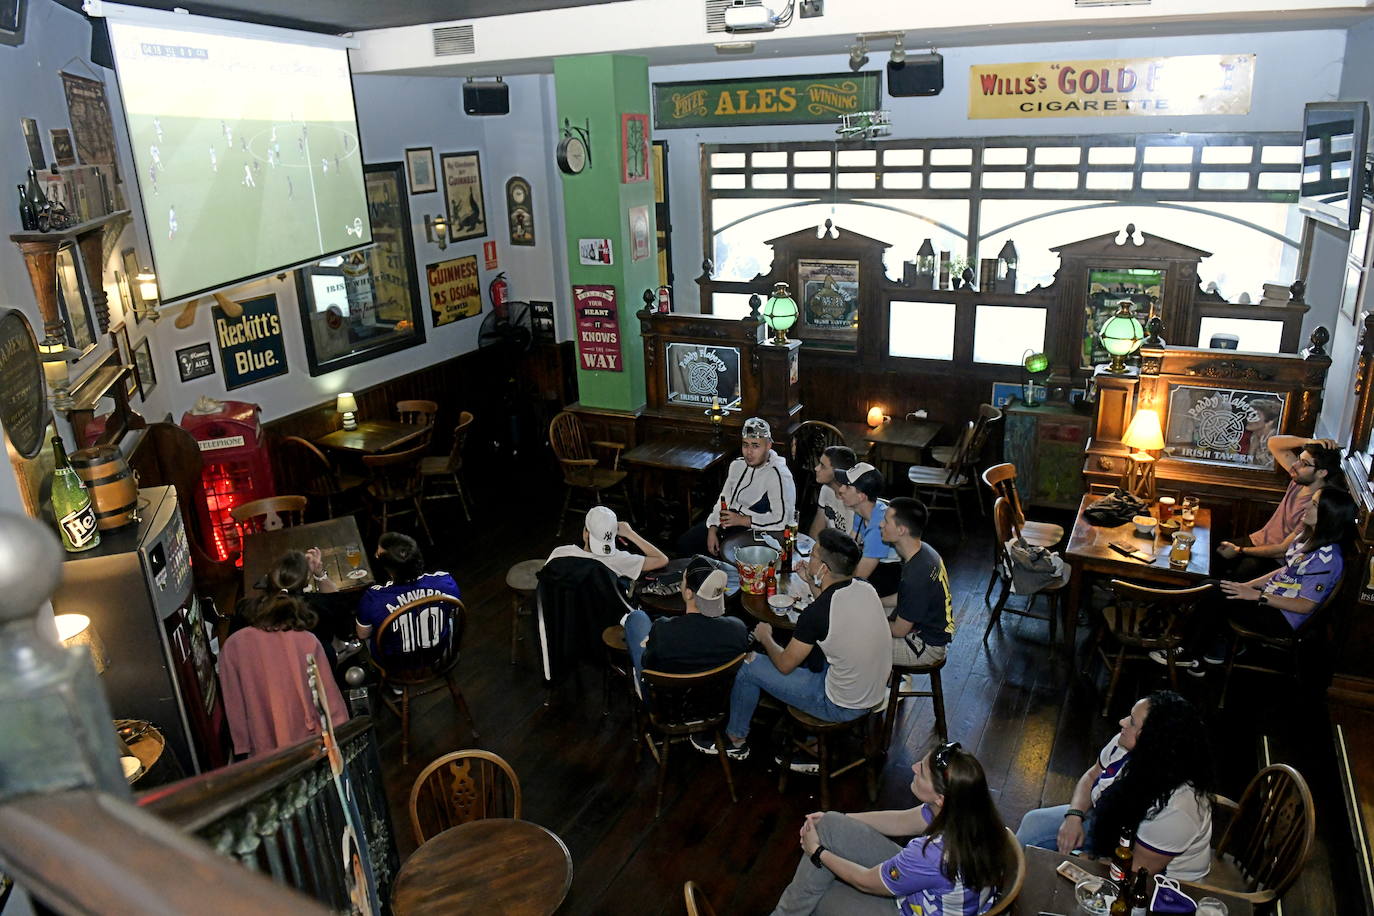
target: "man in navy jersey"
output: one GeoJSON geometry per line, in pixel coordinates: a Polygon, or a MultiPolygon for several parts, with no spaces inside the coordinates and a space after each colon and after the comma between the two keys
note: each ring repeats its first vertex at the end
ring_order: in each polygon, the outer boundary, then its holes
{"type": "MultiPolygon", "coordinates": [[[[423,556],[415,540],[401,533],[387,532],[380,537],[376,554],[380,584],[372,585],[360,600],[355,631],[360,638],[368,641],[375,629],[393,612],[404,605],[421,598],[442,595],[460,599],[460,590],[451,575],[442,571],[426,572],[423,556]]],[[[439,610],[421,608],[398,621],[390,628],[379,651],[385,656],[431,648],[447,637],[441,624],[442,614],[439,610]]]]}

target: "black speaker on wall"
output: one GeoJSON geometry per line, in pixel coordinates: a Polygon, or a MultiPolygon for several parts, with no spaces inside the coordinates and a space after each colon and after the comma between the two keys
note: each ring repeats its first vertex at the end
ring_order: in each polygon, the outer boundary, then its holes
{"type": "Polygon", "coordinates": [[[939,95],[944,86],[943,57],[938,53],[918,55],[907,55],[902,63],[888,62],[887,67],[888,94],[893,97],[914,97],[939,95]]]}
{"type": "Polygon", "coordinates": [[[509,113],[509,87],[498,77],[495,82],[476,82],[468,79],[463,86],[463,108],[467,115],[505,115],[509,113]]]}

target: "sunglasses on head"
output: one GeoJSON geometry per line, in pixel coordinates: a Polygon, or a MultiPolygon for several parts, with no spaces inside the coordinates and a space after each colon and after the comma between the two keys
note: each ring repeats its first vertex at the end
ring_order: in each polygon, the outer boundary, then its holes
{"type": "Polygon", "coordinates": [[[962,750],[960,742],[948,742],[943,744],[932,753],[931,758],[931,765],[932,769],[942,772],[948,768],[951,756],[954,752],[962,750]]]}

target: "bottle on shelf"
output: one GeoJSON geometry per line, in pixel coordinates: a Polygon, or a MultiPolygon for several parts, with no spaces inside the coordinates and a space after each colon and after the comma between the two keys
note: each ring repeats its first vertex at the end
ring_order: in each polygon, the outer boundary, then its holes
{"type": "Polygon", "coordinates": [[[71,466],[60,437],[54,436],[52,440],[54,459],[54,471],[51,496],[54,515],[60,532],[64,548],[69,552],[81,552],[98,546],[101,540],[93,507],[85,486],[71,466]]]}
{"type": "Polygon", "coordinates": [[[19,208],[21,219],[21,226],[24,231],[37,231],[37,215],[29,202],[28,196],[24,184],[18,184],[19,208]]]}
{"type": "Polygon", "coordinates": [[[1121,896],[1128,896],[1130,878],[1132,874],[1133,846],[1134,834],[1130,829],[1123,828],[1117,845],[1112,853],[1109,868],[1109,877],[1121,890],[1121,896]]]}

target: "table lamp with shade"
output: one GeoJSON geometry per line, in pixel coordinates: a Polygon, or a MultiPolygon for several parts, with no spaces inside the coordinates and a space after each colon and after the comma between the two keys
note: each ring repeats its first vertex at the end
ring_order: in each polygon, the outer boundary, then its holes
{"type": "Polygon", "coordinates": [[[1110,354],[1111,360],[1106,371],[1121,376],[1129,371],[1123,359],[1140,348],[1146,334],[1141,323],[1132,312],[1133,303],[1128,300],[1121,300],[1118,305],[1118,311],[1105,322],[1098,333],[1104,349],[1110,354]]]}
{"type": "Polygon", "coordinates": [[[1047,354],[1027,349],[1023,355],[1023,366],[1027,374],[1026,380],[1023,386],[1023,403],[1030,408],[1039,405],[1036,396],[1036,377],[1048,373],[1049,367],[1049,359],[1047,354]]]}
{"type": "Polygon", "coordinates": [[[1153,502],[1155,498],[1155,469],[1156,457],[1152,454],[1165,448],[1159,413],[1152,408],[1143,408],[1135,412],[1121,441],[1131,450],[1123,484],[1123,488],[1147,502],[1153,502]]]}
{"type": "Polygon", "coordinates": [[[65,647],[72,648],[81,645],[88,646],[97,674],[103,674],[109,664],[109,658],[105,650],[103,642],[88,615],[76,613],[56,614],[54,618],[59,637],[65,647]]]}
{"type": "Polygon", "coordinates": [[[337,395],[336,409],[342,416],[342,428],[346,430],[357,430],[356,412],[358,408],[355,396],[352,392],[342,392],[337,395]]]}
{"type": "Polygon", "coordinates": [[[787,282],[778,282],[763,307],[762,314],[767,325],[774,333],[773,344],[778,345],[787,345],[786,331],[794,325],[799,314],[797,303],[790,295],[787,282]]]}

